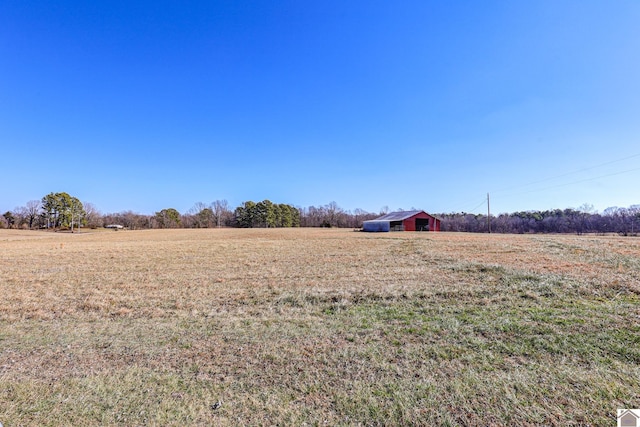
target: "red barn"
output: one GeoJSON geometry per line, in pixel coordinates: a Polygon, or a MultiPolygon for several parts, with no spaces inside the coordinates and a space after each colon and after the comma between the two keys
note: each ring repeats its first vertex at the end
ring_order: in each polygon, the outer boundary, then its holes
{"type": "Polygon", "coordinates": [[[423,211],[403,211],[393,212],[372,220],[363,222],[363,231],[440,231],[440,219],[437,218],[423,211]]]}

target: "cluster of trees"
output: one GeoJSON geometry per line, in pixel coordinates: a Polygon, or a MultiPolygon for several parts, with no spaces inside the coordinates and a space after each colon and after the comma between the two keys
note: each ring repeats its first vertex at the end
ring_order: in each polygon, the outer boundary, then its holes
{"type": "MultiPolygon", "coordinates": [[[[132,229],[166,228],[261,227],[333,227],[360,228],[363,222],[388,212],[388,208],[384,206],[378,214],[358,209],[351,211],[342,209],[334,201],[326,205],[301,208],[286,204],[277,204],[267,200],[259,202],[247,201],[232,210],[226,200],[217,200],[209,204],[198,202],[187,212],[182,214],[173,208],[162,209],[151,216],[128,211],[118,213],[102,214],[90,203],[84,203],[66,193],[51,193],[38,200],[33,200],[0,216],[0,228],[32,228],[73,229],[79,227],[102,227],[116,224],[132,229]]],[[[490,231],[500,233],[618,233],[622,235],[637,235],[640,227],[640,204],[625,208],[611,207],[600,213],[594,212],[593,207],[586,204],[578,208],[518,212],[493,216],[464,213],[453,213],[435,214],[441,219],[441,231],[476,232],[484,233],[490,231]]]]}
{"type": "Polygon", "coordinates": [[[300,213],[298,209],[288,204],[275,204],[268,200],[264,200],[257,203],[248,200],[234,210],[234,216],[237,227],[246,228],[264,228],[287,227],[300,227],[300,213]]]}
{"type": "Polygon", "coordinates": [[[75,197],[70,196],[68,193],[63,192],[61,193],[51,193],[43,197],[41,204],[41,214],[43,217],[43,222],[46,221],[48,228],[68,228],[72,231],[84,222],[85,214],[84,207],[81,201],[75,197]]]}
{"type": "Polygon", "coordinates": [[[532,211],[518,212],[493,216],[492,215],[489,222],[486,215],[480,215],[464,213],[441,214],[441,231],[477,232],[487,232],[490,226],[492,232],[503,233],[596,233],[600,234],[611,233],[617,233],[621,235],[637,235],[640,227],[640,205],[634,205],[624,208],[614,207],[608,208],[602,213],[594,212],[592,206],[584,205],[577,209],[560,209],[541,211],[532,211]]]}
{"type": "Polygon", "coordinates": [[[331,227],[354,228],[361,228],[363,221],[373,219],[388,212],[388,208],[384,207],[380,213],[371,213],[357,208],[353,212],[341,209],[334,201],[324,206],[312,206],[300,209],[300,225],[304,227],[331,227]]]}
{"type": "Polygon", "coordinates": [[[92,221],[97,220],[95,216],[96,212],[95,208],[90,204],[84,205],[78,198],[70,196],[68,193],[63,192],[59,193],[51,193],[45,196],[40,200],[35,200],[29,201],[26,205],[7,212],[3,214],[4,222],[0,222],[0,226],[11,228],[40,228],[69,229],[72,231],[76,228],[86,225],[92,221]]]}
{"type": "Polygon", "coordinates": [[[216,200],[208,205],[201,202],[196,203],[187,214],[183,215],[181,219],[182,226],[188,228],[196,228],[229,227],[234,225],[234,218],[233,213],[230,209],[227,200],[216,200]]]}

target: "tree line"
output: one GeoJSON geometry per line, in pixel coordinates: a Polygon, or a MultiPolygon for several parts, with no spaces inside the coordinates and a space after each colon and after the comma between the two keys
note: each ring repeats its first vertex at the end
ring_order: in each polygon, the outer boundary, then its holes
{"type": "Polygon", "coordinates": [[[489,231],[499,233],[573,233],[577,234],[594,233],[598,234],[615,233],[625,236],[638,235],[640,224],[640,205],[633,205],[629,207],[612,207],[605,209],[602,213],[594,212],[592,206],[585,205],[577,209],[571,208],[540,211],[526,211],[502,214],[488,218],[484,215],[465,213],[440,214],[442,231],[476,232],[485,233],[489,231]]]}
{"type": "MultiPolygon", "coordinates": [[[[131,229],[238,227],[243,228],[314,227],[338,227],[359,229],[364,221],[372,219],[388,212],[388,208],[384,206],[378,214],[359,209],[351,211],[343,209],[334,202],[325,205],[301,207],[265,200],[257,202],[247,201],[232,209],[226,200],[216,200],[208,204],[199,201],[188,212],[181,213],[174,208],[165,208],[151,215],[127,211],[103,214],[91,203],[84,203],[65,192],[48,194],[39,200],[33,200],[0,216],[0,228],[73,230],[82,227],[96,228],[117,225],[131,229]]],[[[640,204],[624,208],[614,207],[605,209],[602,213],[595,212],[592,206],[586,204],[577,209],[571,208],[540,211],[525,211],[488,216],[463,212],[433,214],[441,220],[441,231],[485,233],[489,231],[499,233],[617,233],[621,235],[637,235],[640,227],[640,204]]]]}
{"type": "Polygon", "coordinates": [[[266,200],[257,202],[247,201],[232,209],[226,200],[216,200],[210,203],[196,202],[192,208],[182,214],[174,208],[165,208],[151,215],[127,211],[102,214],[92,203],[84,203],[67,193],[51,193],[38,200],[32,200],[21,206],[5,213],[0,218],[0,228],[72,230],[82,227],[96,228],[117,225],[130,229],[199,228],[231,227],[246,228],[317,227],[348,227],[357,228],[362,226],[362,221],[378,217],[379,213],[370,213],[358,208],[352,213],[341,208],[334,202],[321,206],[314,206],[303,208],[283,203],[276,203],[266,200]]]}

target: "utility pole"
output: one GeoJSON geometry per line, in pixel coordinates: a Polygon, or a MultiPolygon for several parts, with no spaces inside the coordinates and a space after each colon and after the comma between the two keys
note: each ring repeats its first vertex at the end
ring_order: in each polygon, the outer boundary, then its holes
{"type": "Polygon", "coordinates": [[[490,213],[490,200],[489,193],[487,193],[487,212],[488,210],[487,219],[487,223],[488,233],[491,233],[490,213]]]}
{"type": "Polygon", "coordinates": [[[71,222],[70,226],[71,230],[71,233],[73,233],[74,213],[74,209],[73,200],[71,202],[70,208],[71,207],[70,211],[71,215],[71,222]]]}

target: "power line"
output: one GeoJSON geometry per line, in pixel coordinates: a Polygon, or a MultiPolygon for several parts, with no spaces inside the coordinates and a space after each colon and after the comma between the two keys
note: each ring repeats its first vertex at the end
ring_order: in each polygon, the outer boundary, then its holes
{"type": "Polygon", "coordinates": [[[561,184],[555,185],[548,187],[519,192],[511,193],[506,195],[525,194],[540,191],[544,191],[557,188],[580,183],[592,181],[599,179],[631,172],[638,171],[640,170],[640,168],[635,168],[627,170],[599,176],[585,179],[568,183],[561,184]]]}
{"type": "Polygon", "coordinates": [[[473,211],[478,208],[486,204],[486,199],[483,199],[478,205],[471,209],[469,210],[472,211],[473,211]]]}
{"type": "Polygon", "coordinates": [[[478,208],[486,204],[486,199],[483,199],[479,204],[471,209],[465,209],[466,207],[472,205],[470,204],[465,205],[460,209],[454,210],[454,212],[460,212],[467,211],[472,212],[478,208]]]}
{"type": "MultiPolygon", "coordinates": [[[[640,157],[640,153],[632,155],[626,157],[610,161],[593,166],[573,171],[550,177],[528,183],[524,184],[521,184],[494,191],[491,193],[500,193],[514,189],[525,187],[545,182],[564,177],[578,173],[595,169],[604,166],[619,162],[633,158],[640,157]]],[[[580,182],[584,182],[590,180],[599,178],[637,170],[638,169],[632,169],[632,170],[616,173],[610,175],[606,175],[598,177],[567,184],[561,184],[558,186],[571,185],[580,182]]],[[[529,192],[537,191],[541,191],[545,189],[541,189],[539,190],[532,190],[529,192]]],[[[554,186],[549,188],[555,188],[554,186]]]]}
{"type": "MultiPolygon", "coordinates": [[[[640,153],[610,161],[573,171],[531,182],[530,183],[517,185],[498,190],[491,193],[502,193],[514,189],[526,187],[564,177],[578,173],[595,169],[608,165],[630,159],[640,157],[640,153]]],[[[503,196],[519,195],[531,193],[539,191],[544,191],[556,188],[592,181],[599,179],[640,170],[640,167],[626,170],[584,179],[567,183],[554,185],[542,188],[509,193],[503,196]]],[[[488,203],[488,197],[480,202],[474,207],[467,211],[471,212],[488,203]]],[[[463,208],[455,211],[456,212],[462,212],[467,210],[463,208]]],[[[469,206],[470,204],[464,205],[469,206]]]]}

